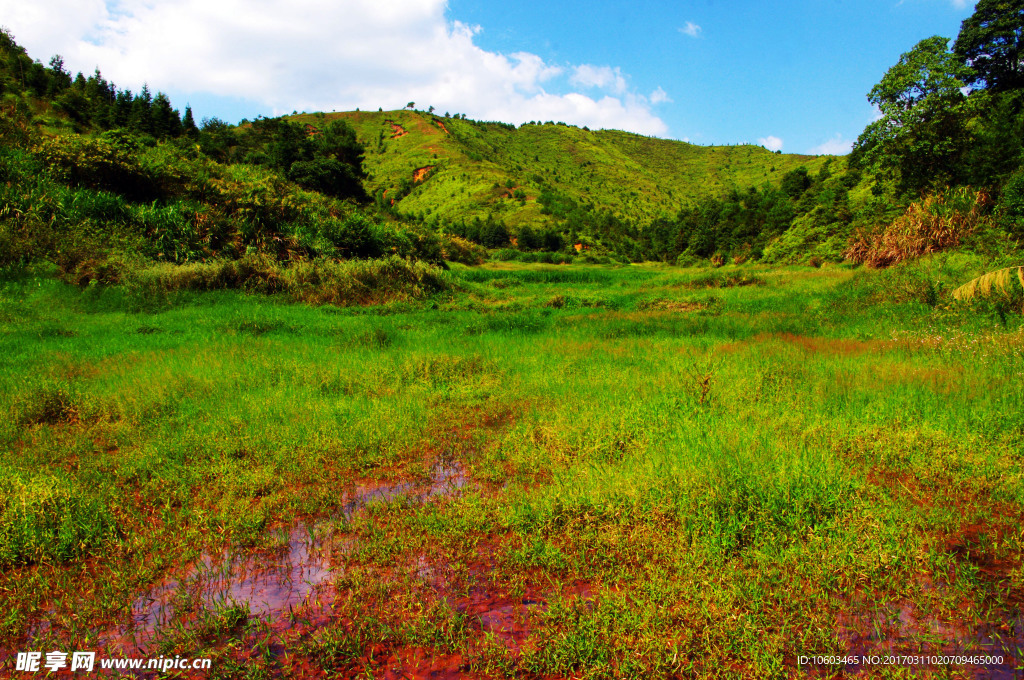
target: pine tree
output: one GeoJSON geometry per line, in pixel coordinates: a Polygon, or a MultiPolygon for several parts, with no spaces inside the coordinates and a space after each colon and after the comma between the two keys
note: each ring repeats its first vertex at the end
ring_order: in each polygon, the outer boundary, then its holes
{"type": "Polygon", "coordinates": [[[126,89],[118,92],[116,96],[112,120],[113,124],[112,127],[128,127],[130,122],[133,106],[134,95],[130,90],[126,89]]]}
{"type": "Polygon", "coordinates": [[[184,116],[182,123],[182,131],[184,135],[193,138],[198,137],[199,131],[195,123],[190,105],[186,105],[184,116]]]}
{"type": "Polygon", "coordinates": [[[136,132],[148,134],[153,134],[152,106],[153,102],[151,94],[148,87],[145,83],[139,95],[132,100],[130,117],[128,122],[130,129],[136,132]]]}
{"type": "Polygon", "coordinates": [[[72,80],[70,73],[65,70],[63,57],[59,55],[54,55],[49,62],[49,75],[47,91],[48,96],[54,97],[63,92],[71,86],[72,80]]]}
{"type": "Polygon", "coordinates": [[[181,132],[181,123],[179,115],[171,106],[170,100],[164,93],[159,92],[153,101],[150,112],[152,134],[158,138],[175,137],[181,132]]]}

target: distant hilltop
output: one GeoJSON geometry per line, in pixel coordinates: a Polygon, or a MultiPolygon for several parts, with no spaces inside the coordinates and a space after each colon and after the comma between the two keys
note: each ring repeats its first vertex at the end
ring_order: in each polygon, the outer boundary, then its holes
{"type": "Polygon", "coordinates": [[[640,224],[672,215],[704,198],[722,195],[729,190],[780,184],[785,174],[802,166],[815,173],[834,157],[778,154],[756,145],[702,146],[614,130],[591,130],[559,122],[531,123],[518,127],[504,123],[474,121],[460,116],[405,109],[392,111],[299,114],[287,117],[317,128],[336,118],[351,123],[365,149],[366,190],[380,202],[399,213],[429,221],[449,222],[496,217],[514,229],[524,226],[543,229],[554,226],[558,205],[569,202],[640,224]]]}

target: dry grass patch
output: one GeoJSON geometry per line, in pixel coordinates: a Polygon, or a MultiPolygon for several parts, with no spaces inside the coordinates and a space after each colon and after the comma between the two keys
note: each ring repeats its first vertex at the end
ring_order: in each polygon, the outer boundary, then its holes
{"type": "Polygon", "coordinates": [[[989,223],[990,219],[987,214],[992,202],[987,192],[960,188],[943,193],[934,194],[910,205],[905,212],[881,232],[857,234],[843,254],[847,259],[873,267],[886,267],[908,260],[957,247],[967,238],[989,223]]]}

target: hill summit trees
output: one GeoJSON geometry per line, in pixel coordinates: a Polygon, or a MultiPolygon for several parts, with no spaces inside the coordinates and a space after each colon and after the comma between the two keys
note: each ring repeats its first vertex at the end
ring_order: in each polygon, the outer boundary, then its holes
{"type": "Polygon", "coordinates": [[[923,40],[902,56],[868,95],[869,101],[880,109],[882,117],[868,126],[855,143],[851,163],[876,170],[899,194],[910,197],[951,185],[972,184],[998,189],[1021,164],[1020,150],[1024,141],[1024,0],[979,0],[975,12],[962,23],[961,30],[951,48],[949,39],[937,35],[923,40]]]}
{"type": "Polygon", "coordinates": [[[1024,0],[979,0],[973,15],[963,22],[960,33],[953,47],[953,51],[963,63],[970,66],[972,73],[969,82],[972,86],[986,88],[994,92],[1014,90],[1024,88],[1024,0]]]}

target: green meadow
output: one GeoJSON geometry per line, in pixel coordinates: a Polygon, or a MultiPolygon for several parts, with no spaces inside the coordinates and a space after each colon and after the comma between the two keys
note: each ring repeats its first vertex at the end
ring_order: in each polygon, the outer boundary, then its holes
{"type": "Polygon", "coordinates": [[[1018,606],[1024,591],[1024,389],[1024,335],[1019,306],[955,303],[949,291],[994,267],[980,257],[953,253],[877,271],[846,265],[799,267],[546,266],[505,263],[437,270],[422,294],[365,307],[301,304],[294,295],[190,290],[162,282],[70,286],[43,269],[8,269],[0,287],[0,650],[96,650],[110,655],[211,657],[210,677],[429,677],[435,671],[484,678],[831,677],[856,670],[862,677],[979,677],[1020,667],[1024,627],[1018,606]],[[895,655],[991,655],[1000,661],[851,664],[835,658],[895,655]],[[245,562],[279,590],[252,596],[235,567],[245,562]]]}

